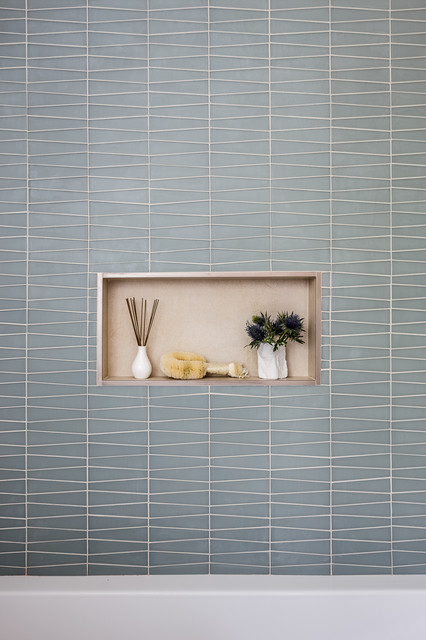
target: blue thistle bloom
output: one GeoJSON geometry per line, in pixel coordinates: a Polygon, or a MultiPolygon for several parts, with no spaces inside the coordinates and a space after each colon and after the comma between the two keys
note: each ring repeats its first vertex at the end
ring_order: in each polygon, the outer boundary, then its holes
{"type": "Polygon", "coordinates": [[[246,322],[246,331],[252,340],[248,346],[252,348],[258,348],[263,342],[272,345],[274,352],[281,346],[293,341],[303,344],[302,334],[305,330],[303,324],[304,319],[294,313],[280,312],[274,321],[270,316],[267,312],[254,315],[251,322],[246,322]]]}
{"type": "Polygon", "coordinates": [[[275,334],[277,334],[281,332],[282,328],[282,324],[278,318],[277,320],[272,323],[272,328],[275,334]]]}
{"type": "Polygon", "coordinates": [[[264,327],[260,326],[257,324],[253,324],[251,325],[247,325],[246,330],[251,339],[255,341],[262,341],[265,339],[266,335],[266,331],[264,327]]]}
{"type": "Polygon", "coordinates": [[[263,314],[253,316],[252,319],[253,323],[260,326],[261,327],[265,326],[267,319],[267,315],[263,314]]]}
{"type": "Polygon", "coordinates": [[[297,314],[291,313],[293,314],[288,315],[284,320],[284,324],[287,329],[292,330],[297,330],[301,329],[302,325],[302,322],[300,318],[297,314]]]}

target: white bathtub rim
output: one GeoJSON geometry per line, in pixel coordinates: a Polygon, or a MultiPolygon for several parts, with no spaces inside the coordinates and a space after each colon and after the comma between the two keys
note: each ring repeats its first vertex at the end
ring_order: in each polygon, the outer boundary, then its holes
{"type": "Polygon", "coordinates": [[[80,595],[138,595],[187,596],[227,596],[243,595],[251,596],[312,595],[348,595],[352,592],[364,596],[381,594],[385,592],[403,593],[412,592],[426,592],[426,575],[396,575],[316,576],[302,576],[214,575],[179,575],[127,576],[0,576],[0,596],[19,596],[42,595],[55,596],[75,594],[80,595]]]}

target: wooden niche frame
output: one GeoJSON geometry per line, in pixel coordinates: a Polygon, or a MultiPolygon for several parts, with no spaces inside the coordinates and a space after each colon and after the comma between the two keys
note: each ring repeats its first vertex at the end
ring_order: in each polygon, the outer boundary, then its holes
{"type": "Polygon", "coordinates": [[[97,385],[240,385],[286,386],[291,385],[320,385],[321,337],[321,272],[198,272],[146,273],[98,273],[97,335],[97,385]],[[249,339],[245,331],[245,323],[252,315],[264,311],[274,315],[282,311],[295,312],[305,319],[305,344],[290,343],[287,348],[289,378],[282,380],[265,380],[257,377],[256,349],[246,348],[249,339]],[[209,361],[242,362],[248,367],[250,376],[244,379],[210,376],[197,380],[176,380],[165,377],[159,369],[159,358],[163,353],[176,350],[200,353],[209,361]],[[125,300],[134,296],[147,298],[149,310],[155,297],[160,298],[160,302],[148,345],[148,353],[153,366],[153,374],[148,380],[135,380],[131,374],[131,364],[136,354],[136,344],[125,300]]]}

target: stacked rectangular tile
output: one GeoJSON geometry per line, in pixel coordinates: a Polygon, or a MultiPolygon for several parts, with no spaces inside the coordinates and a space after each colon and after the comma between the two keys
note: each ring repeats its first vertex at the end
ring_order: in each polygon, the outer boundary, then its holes
{"type": "MultiPolygon", "coordinates": [[[[271,481],[271,526],[272,574],[305,574],[326,575],[330,574],[330,504],[329,433],[329,388],[326,383],[325,387],[294,389],[285,393],[272,387],[271,410],[271,444],[272,458],[271,481]]],[[[291,355],[288,363],[291,368],[291,355]]]]}
{"type": "Polygon", "coordinates": [[[269,398],[268,387],[245,387],[240,389],[233,387],[214,388],[211,398],[211,573],[225,574],[230,573],[269,574],[269,462],[269,398]]]}
{"type": "Polygon", "coordinates": [[[28,0],[28,115],[29,137],[29,316],[28,421],[28,573],[33,575],[52,574],[72,575],[86,573],[86,353],[87,331],[87,145],[86,132],[86,17],[85,2],[78,0],[70,10],[60,0],[28,0]]]}
{"type": "MultiPolygon", "coordinates": [[[[271,100],[271,203],[272,267],[277,270],[320,270],[324,272],[323,322],[323,359],[322,386],[318,388],[271,388],[271,571],[276,574],[326,574],[330,572],[329,458],[328,314],[329,257],[329,159],[329,11],[322,1],[307,0],[302,3],[291,0],[271,0],[271,100]]],[[[291,375],[291,353],[298,345],[288,345],[288,358],[291,375]]],[[[288,310],[284,299],[283,310],[299,312],[296,308],[288,310]]]]}
{"type": "MultiPolygon", "coordinates": [[[[237,270],[267,270],[269,266],[269,131],[268,0],[216,2],[209,10],[210,36],[209,44],[210,100],[211,230],[211,268],[216,271],[237,270]]],[[[211,573],[269,573],[269,516],[268,393],[266,389],[222,387],[211,395],[211,573]]]]}
{"type": "Polygon", "coordinates": [[[329,267],[329,163],[330,159],[329,138],[329,9],[319,0],[304,0],[303,4],[295,0],[271,0],[271,186],[272,262],[274,270],[316,270],[327,271],[329,267]]]}
{"type": "MultiPolygon", "coordinates": [[[[209,160],[208,55],[208,16],[206,4],[191,0],[157,0],[150,3],[149,22],[150,222],[150,270],[155,271],[194,271],[209,269],[209,160]]],[[[208,569],[208,398],[205,387],[151,391],[150,418],[150,551],[149,560],[151,573],[205,573],[208,569]]],[[[179,317],[169,321],[179,322],[179,317]]]]}
{"type": "Polygon", "coordinates": [[[155,271],[190,271],[209,269],[209,157],[208,58],[207,53],[208,31],[208,16],[206,4],[191,0],[157,0],[150,5],[149,18],[149,98],[150,209],[150,270],[155,271]]]}
{"type": "Polygon", "coordinates": [[[207,573],[209,568],[209,397],[205,388],[157,387],[150,391],[150,450],[149,510],[150,526],[149,569],[151,574],[194,573],[207,573]]]}
{"type": "Polygon", "coordinates": [[[119,3],[103,0],[96,2],[90,0],[88,14],[88,65],[90,168],[90,271],[146,271],[148,262],[148,204],[149,200],[148,183],[147,50],[147,24],[146,1],[125,0],[119,3]]]}
{"type": "Polygon", "coordinates": [[[332,260],[332,382],[333,544],[333,573],[387,573],[391,571],[389,404],[390,384],[389,336],[390,326],[389,298],[390,294],[390,196],[389,33],[388,0],[364,0],[355,7],[349,1],[332,3],[332,197],[333,201],[332,260]]]}
{"type": "Polygon", "coordinates": [[[0,288],[1,319],[0,326],[0,356],[1,360],[0,387],[0,426],[1,438],[0,463],[0,574],[21,574],[25,572],[26,508],[25,463],[26,393],[25,375],[26,363],[26,260],[27,242],[26,95],[26,39],[25,0],[9,2],[3,2],[0,14],[0,54],[2,58],[2,68],[0,74],[0,111],[2,116],[0,150],[1,202],[0,219],[2,242],[0,288]]]}
{"type": "Polygon", "coordinates": [[[211,257],[213,270],[267,270],[269,266],[270,223],[269,200],[269,131],[268,0],[220,0],[209,10],[210,36],[209,58],[210,80],[210,126],[211,202],[211,257]]]}
{"type": "Polygon", "coordinates": [[[425,308],[426,286],[425,274],[426,200],[425,190],[426,156],[424,151],[426,136],[425,102],[426,96],[426,10],[424,2],[392,0],[392,80],[391,101],[393,130],[392,151],[393,164],[392,199],[393,208],[392,221],[393,271],[392,314],[393,442],[393,555],[394,573],[426,573],[426,519],[425,515],[426,481],[426,428],[425,424],[426,340],[425,308]]]}
{"type": "Polygon", "coordinates": [[[148,537],[148,504],[147,495],[148,485],[147,472],[148,466],[147,393],[145,388],[131,387],[102,389],[90,387],[89,404],[89,477],[88,500],[88,570],[90,575],[135,574],[147,573],[148,557],[147,553],[148,537]]]}
{"type": "Polygon", "coordinates": [[[134,0],[124,0],[119,3],[103,0],[94,2],[90,0],[88,12],[88,105],[90,153],[89,160],[90,252],[90,337],[89,438],[88,545],[90,575],[147,573],[148,557],[148,478],[148,423],[147,390],[142,387],[104,388],[95,387],[96,271],[146,271],[148,263],[149,233],[148,147],[147,22],[146,3],[134,0]]]}

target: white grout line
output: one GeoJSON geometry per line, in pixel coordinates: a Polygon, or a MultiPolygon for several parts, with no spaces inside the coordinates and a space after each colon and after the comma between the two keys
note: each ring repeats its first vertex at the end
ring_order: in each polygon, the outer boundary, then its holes
{"type": "Polygon", "coordinates": [[[151,503],[150,499],[151,493],[151,483],[150,454],[151,456],[150,447],[150,389],[148,385],[147,390],[147,574],[150,575],[150,550],[151,542],[150,538],[151,516],[151,503]]]}
{"type": "MultiPolygon", "coordinates": [[[[150,27],[150,0],[147,0],[146,11],[146,16],[147,31],[146,35],[147,47],[146,53],[147,57],[146,65],[147,73],[147,144],[148,166],[148,264],[148,272],[151,272],[152,265],[151,260],[151,242],[152,238],[151,233],[152,218],[151,213],[151,135],[151,103],[150,80],[151,52],[150,27]]],[[[147,390],[147,494],[146,498],[147,506],[147,526],[146,530],[147,550],[147,575],[150,575],[151,569],[151,471],[150,460],[151,454],[150,439],[151,419],[150,410],[150,388],[148,385],[147,390]]]]}
{"type": "Polygon", "coordinates": [[[211,555],[212,524],[212,487],[211,452],[211,441],[212,437],[211,426],[211,388],[212,387],[208,386],[208,462],[209,466],[208,477],[208,492],[209,496],[208,513],[208,528],[209,532],[208,545],[208,574],[211,575],[211,568],[212,564],[211,555]]]}
{"type": "MultiPolygon", "coordinates": [[[[210,0],[207,0],[208,21],[207,24],[207,61],[208,65],[207,70],[207,79],[208,95],[207,99],[208,103],[208,163],[209,167],[208,172],[208,187],[209,209],[209,271],[212,271],[212,190],[212,161],[211,138],[212,119],[211,116],[211,51],[210,28],[210,14],[211,10],[210,5],[210,0]]],[[[209,395],[210,393],[210,386],[209,388],[209,395]]]]}
{"type": "Polygon", "coordinates": [[[333,444],[332,395],[331,391],[332,387],[332,341],[331,322],[332,318],[333,264],[333,163],[333,138],[332,134],[333,130],[333,102],[332,79],[332,0],[329,0],[328,10],[329,18],[329,40],[328,44],[329,50],[329,155],[329,169],[330,173],[329,182],[329,249],[330,255],[329,278],[329,310],[328,325],[329,371],[329,448],[329,516],[330,546],[329,550],[330,558],[330,575],[333,576],[333,444]]]}
{"type": "Polygon", "coordinates": [[[272,409],[271,405],[272,401],[271,394],[271,385],[268,388],[268,459],[269,457],[268,466],[268,494],[269,492],[268,501],[268,553],[269,575],[272,575],[273,569],[272,537],[272,422],[271,417],[272,409]]]}
{"type": "MultiPolygon", "coordinates": [[[[268,0],[268,147],[269,181],[269,271],[273,270],[273,229],[272,224],[273,220],[272,215],[272,186],[273,182],[272,177],[272,81],[272,75],[271,60],[272,56],[271,47],[271,0],[268,0]]],[[[271,404],[271,386],[268,386],[268,494],[268,573],[272,576],[273,565],[272,542],[272,424],[271,415],[272,411],[271,404]]]]}
{"type": "Polygon", "coordinates": [[[25,575],[28,575],[28,387],[28,373],[29,323],[29,243],[30,223],[29,210],[30,206],[29,189],[29,97],[28,88],[29,84],[28,67],[28,0],[25,0],[25,47],[26,53],[25,76],[25,97],[26,113],[25,117],[26,123],[26,222],[26,282],[25,287],[26,291],[25,334],[25,575]]]}
{"type": "MultiPolygon", "coordinates": [[[[208,21],[207,24],[207,46],[208,66],[207,70],[208,92],[208,125],[209,129],[208,136],[208,162],[209,166],[208,173],[209,223],[209,271],[212,271],[213,264],[212,245],[212,163],[211,136],[212,121],[211,114],[211,42],[210,15],[211,9],[210,4],[210,0],[207,0],[208,21]]],[[[211,447],[212,435],[211,412],[211,387],[209,384],[208,389],[208,490],[208,575],[211,575],[212,567],[212,468],[211,447]]]]}
{"type": "Polygon", "coordinates": [[[268,0],[268,130],[268,145],[269,167],[269,270],[272,271],[272,266],[273,262],[272,257],[273,244],[272,221],[272,174],[272,80],[271,57],[271,0],[268,0]]]}
{"type": "Polygon", "coordinates": [[[152,271],[151,270],[151,225],[152,221],[151,216],[151,125],[150,100],[151,96],[150,87],[150,67],[151,63],[150,50],[150,0],[146,0],[146,22],[147,26],[146,41],[146,63],[147,79],[146,83],[147,101],[147,160],[148,164],[147,171],[148,221],[148,272],[152,271]]]}
{"type": "Polygon", "coordinates": [[[87,288],[86,297],[86,362],[87,366],[86,371],[86,476],[85,480],[86,484],[86,575],[89,576],[89,469],[89,375],[90,343],[90,279],[91,275],[90,254],[90,151],[89,138],[90,134],[89,127],[89,30],[89,0],[86,0],[86,165],[87,175],[86,179],[87,189],[87,279],[86,284],[87,288]]]}
{"type": "Polygon", "coordinates": [[[392,182],[393,178],[393,133],[392,110],[392,0],[389,0],[389,103],[390,112],[389,133],[389,179],[390,231],[390,297],[389,320],[389,363],[390,367],[389,388],[389,398],[390,402],[389,411],[389,456],[390,488],[389,504],[390,510],[390,543],[391,565],[391,574],[394,574],[393,511],[393,403],[393,302],[393,186],[392,182]]]}

